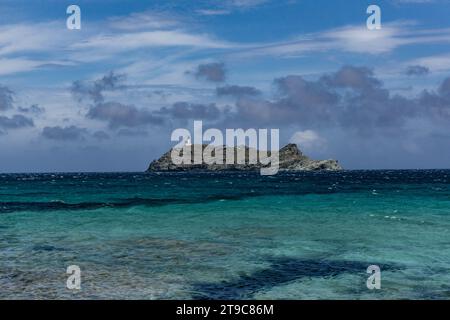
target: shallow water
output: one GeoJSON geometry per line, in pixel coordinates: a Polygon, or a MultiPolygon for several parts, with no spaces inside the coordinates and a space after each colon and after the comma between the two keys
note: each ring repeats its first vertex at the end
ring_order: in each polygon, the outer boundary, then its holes
{"type": "Polygon", "coordinates": [[[179,173],[157,174],[0,174],[0,298],[57,298],[92,299],[107,298],[144,299],[424,299],[450,299],[450,171],[439,170],[423,171],[354,171],[314,173],[282,173],[264,178],[256,173],[179,173]],[[66,268],[70,265],[79,265],[82,272],[81,291],[73,291],[66,289],[66,268]],[[382,275],[381,290],[370,290],[366,288],[367,266],[380,265],[382,275]]]}

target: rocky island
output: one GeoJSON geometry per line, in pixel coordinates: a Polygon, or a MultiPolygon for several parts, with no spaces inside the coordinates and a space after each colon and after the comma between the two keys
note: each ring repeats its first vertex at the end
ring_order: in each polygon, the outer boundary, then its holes
{"type": "MultiPolygon", "coordinates": [[[[173,148],[158,159],[153,161],[148,167],[147,172],[174,171],[187,171],[194,170],[215,171],[238,170],[251,171],[260,169],[265,166],[259,162],[252,164],[250,148],[246,146],[234,147],[222,146],[224,160],[229,152],[233,152],[237,154],[238,149],[245,149],[245,163],[241,164],[236,163],[232,164],[226,164],[225,160],[222,164],[210,164],[203,162],[200,164],[194,164],[193,160],[191,163],[179,164],[173,163],[171,156],[173,148]]],[[[296,144],[288,144],[279,150],[279,171],[316,171],[323,170],[332,171],[343,170],[337,160],[313,160],[303,154],[298,148],[296,144]]],[[[192,159],[194,158],[194,147],[192,144],[191,149],[192,159]]],[[[200,150],[204,151],[207,145],[202,145],[200,150]]]]}

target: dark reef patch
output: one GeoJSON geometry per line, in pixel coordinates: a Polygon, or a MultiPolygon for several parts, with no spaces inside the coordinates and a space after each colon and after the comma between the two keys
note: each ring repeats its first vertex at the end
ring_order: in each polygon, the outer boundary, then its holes
{"type": "MultiPolygon", "coordinates": [[[[325,260],[314,260],[310,259],[306,260],[294,258],[273,258],[268,261],[271,263],[270,267],[253,273],[249,275],[240,276],[237,280],[214,283],[197,283],[193,284],[193,291],[196,292],[192,297],[193,299],[208,300],[220,299],[224,300],[251,299],[254,294],[262,290],[266,290],[281,285],[304,278],[314,277],[319,278],[334,277],[344,273],[361,274],[362,279],[367,276],[366,270],[369,264],[363,261],[325,260]]],[[[392,265],[379,265],[383,271],[400,269],[399,267],[392,265]]]]}
{"type": "Polygon", "coordinates": [[[44,244],[40,244],[38,245],[34,245],[32,248],[33,251],[65,251],[65,249],[63,248],[57,247],[50,245],[44,244]]]}

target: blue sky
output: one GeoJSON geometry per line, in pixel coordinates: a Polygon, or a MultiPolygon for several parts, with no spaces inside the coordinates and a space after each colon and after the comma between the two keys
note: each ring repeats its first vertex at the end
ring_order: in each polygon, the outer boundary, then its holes
{"type": "Polygon", "coordinates": [[[191,127],[193,120],[203,120],[208,126],[222,128],[280,128],[281,143],[296,142],[307,155],[317,158],[336,158],[347,168],[441,168],[450,166],[450,80],[450,14],[450,1],[428,0],[354,1],[293,0],[151,1],[37,1],[5,0],[0,3],[0,148],[0,172],[56,171],[142,171],[154,159],[171,146],[170,133],[177,127],[191,127]],[[366,29],[367,8],[371,3],[381,7],[382,30],[366,29]],[[81,7],[82,30],[68,30],[66,9],[71,3],[81,7]]]}

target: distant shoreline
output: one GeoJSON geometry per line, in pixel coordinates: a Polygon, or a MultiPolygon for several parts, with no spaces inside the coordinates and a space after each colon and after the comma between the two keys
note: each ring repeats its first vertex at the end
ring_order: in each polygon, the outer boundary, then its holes
{"type": "MultiPolygon", "coordinates": [[[[25,174],[147,174],[158,174],[185,173],[193,172],[198,173],[209,173],[213,172],[218,173],[231,173],[257,172],[255,171],[249,171],[231,170],[217,171],[201,170],[173,171],[169,172],[165,171],[156,171],[152,172],[144,171],[128,171],[123,171],[47,171],[37,172],[33,171],[27,172],[0,172],[0,175],[25,174]]],[[[450,171],[450,168],[427,168],[419,169],[415,168],[389,169],[345,169],[338,171],[280,171],[280,173],[317,173],[336,173],[353,172],[382,171],[450,171]]]]}

